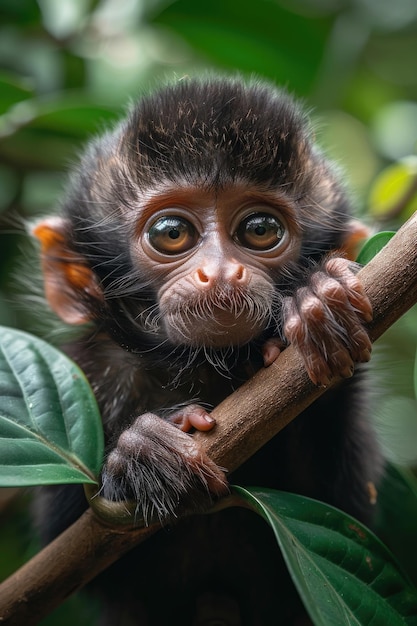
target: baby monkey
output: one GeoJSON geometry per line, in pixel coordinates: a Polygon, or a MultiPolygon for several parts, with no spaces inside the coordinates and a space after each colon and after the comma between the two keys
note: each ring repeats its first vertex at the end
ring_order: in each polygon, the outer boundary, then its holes
{"type": "MultiPolygon", "coordinates": [[[[111,500],[136,500],[139,517],[170,523],[179,513],[200,511],[228,491],[225,472],[211,461],[190,434],[191,429],[210,430],[214,425],[209,411],[260,368],[269,365],[289,342],[300,351],[312,382],[326,386],[334,375],[346,378],[337,388],[327,393],[232,475],[235,482],[294,491],[332,503],[368,522],[373,511],[366,485],[377,481],[381,462],[367,418],[361,368],[352,377],[354,364],[369,361],[371,345],[363,324],[372,318],[371,307],[347,253],[358,232],[343,186],[313,141],[307,116],[287,94],[262,84],[225,79],[187,80],[178,82],[142,99],[115,129],[90,144],[71,180],[60,216],[43,220],[33,229],[41,244],[45,292],[50,306],[66,323],[86,325],[78,339],[64,349],[86,372],[102,412],[107,448],[102,475],[102,495],[111,500]]],[[[111,569],[99,582],[108,605],[105,624],[275,624],[279,575],[272,557],[269,571],[261,553],[268,530],[247,511],[229,510],[212,516],[194,515],[151,541],[111,569]],[[207,606],[214,608],[214,617],[207,617],[207,606]]],[[[67,526],[87,506],[79,487],[50,487],[42,496],[49,502],[43,532],[48,539],[67,526]]],[[[293,623],[289,612],[281,623],[293,623]]]]}

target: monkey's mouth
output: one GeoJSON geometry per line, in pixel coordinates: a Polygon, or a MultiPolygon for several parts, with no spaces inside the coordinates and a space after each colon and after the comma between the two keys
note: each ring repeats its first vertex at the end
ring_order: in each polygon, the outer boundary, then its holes
{"type": "Polygon", "coordinates": [[[254,307],[254,302],[250,301],[238,302],[234,299],[223,297],[221,301],[200,302],[180,307],[166,308],[163,317],[165,330],[170,341],[178,345],[219,348],[244,345],[259,335],[266,327],[271,317],[270,305],[260,306],[259,301],[254,307]]]}

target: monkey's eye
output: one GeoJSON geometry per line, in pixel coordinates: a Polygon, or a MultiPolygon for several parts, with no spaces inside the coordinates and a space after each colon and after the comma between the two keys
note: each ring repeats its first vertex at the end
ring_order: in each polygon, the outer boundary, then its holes
{"type": "Polygon", "coordinates": [[[269,250],[277,246],[284,236],[285,228],[278,218],[270,214],[264,213],[258,213],[247,216],[239,225],[234,236],[235,240],[245,247],[255,250],[264,251],[269,250]]]}
{"type": "Polygon", "coordinates": [[[198,233],[194,226],[184,218],[175,216],[165,216],[156,220],[151,226],[148,232],[148,239],[151,245],[158,251],[165,254],[173,255],[182,253],[190,249],[196,245],[198,238],[198,233]]]}

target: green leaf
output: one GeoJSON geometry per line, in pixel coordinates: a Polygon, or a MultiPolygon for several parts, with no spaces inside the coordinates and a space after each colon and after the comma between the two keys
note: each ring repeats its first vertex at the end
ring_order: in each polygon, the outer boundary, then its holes
{"type": "Polygon", "coordinates": [[[31,128],[40,130],[46,133],[58,133],[64,136],[85,139],[90,134],[107,127],[118,117],[117,107],[113,108],[88,98],[86,98],[83,94],[71,96],[58,97],[49,101],[34,102],[36,113],[27,126],[31,128]]]}
{"type": "Polygon", "coordinates": [[[366,242],[359,253],[357,258],[357,262],[365,266],[372,258],[378,254],[381,250],[396,233],[392,231],[383,231],[376,234],[366,241],[366,242]]]}
{"type": "Polygon", "coordinates": [[[31,97],[32,93],[26,83],[13,77],[9,76],[4,73],[0,73],[0,115],[4,114],[12,105],[27,99],[31,97]]]}
{"type": "Polygon", "coordinates": [[[299,93],[307,94],[315,83],[315,79],[321,64],[328,31],[328,22],[317,19],[313,21],[280,7],[277,3],[266,0],[257,0],[255,11],[253,0],[241,0],[238,4],[233,0],[178,0],[167,5],[152,21],[175,32],[195,50],[220,67],[268,77],[289,87],[299,93]]]}
{"type": "Polygon", "coordinates": [[[417,400],[417,350],[416,350],[414,362],[413,374],[414,392],[415,399],[417,400]]]}
{"type": "Polygon", "coordinates": [[[389,166],[382,171],[377,178],[372,187],[369,200],[369,211],[372,216],[385,219],[400,216],[402,220],[408,219],[417,209],[417,156],[409,156],[389,166]]]}
{"type": "Polygon", "coordinates": [[[16,25],[39,24],[40,20],[40,10],[38,4],[33,2],[33,0],[19,0],[18,3],[13,0],[2,0],[0,4],[0,24],[4,27],[5,24],[12,23],[16,29],[16,25]]]}
{"type": "Polygon", "coordinates": [[[417,496],[417,479],[408,469],[388,464],[385,470],[383,480],[378,490],[378,518],[376,524],[376,530],[378,534],[392,551],[414,583],[417,583],[417,496]]]}
{"type": "Polygon", "coordinates": [[[391,554],[372,532],[353,518],[330,506],[298,495],[270,490],[234,488],[249,507],[261,515],[272,527],[295,585],[314,624],[322,626],[370,624],[374,626],[417,624],[417,592],[400,571],[391,554]]]}
{"type": "Polygon", "coordinates": [[[81,370],[63,354],[45,342],[21,331],[0,327],[0,486],[16,486],[65,483],[95,483],[101,467],[103,452],[103,435],[100,416],[94,396],[81,370]]]}
{"type": "Polygon", "coordinates": [[[65,168],[69,161],[73,160],[85,140],[93,134],[111,126],[117,116],[117,108],[111,108],[77,93],[70,96],[62,96],[41,100],[34,99],[19,103],[8,113],[0,117],[0,157],[8,163],[17,164],[19,168],[56,170],[65,168]]]}

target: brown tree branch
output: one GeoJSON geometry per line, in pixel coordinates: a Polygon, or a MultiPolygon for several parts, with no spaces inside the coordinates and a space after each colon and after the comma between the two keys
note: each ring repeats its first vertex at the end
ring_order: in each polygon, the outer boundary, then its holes
{"type": "MultiPolygon", "coordinates": [[[[0,586],[0,623],[12,626],[33,625],[69,596],[126,552],[155,532],[159,526],[141,529],[110,528],[96,518],[89,509],[77,522],[0,586]]],[[[195,437],[202,441],[210,456],[220,465],[233,471],[326,390],[314,387],[305,371],[299,356],[290,346],[283,352],[275,363],[257,374],[217,407],[213,413],[217,421],[216,428],[209,433],[196,433],[195,437]]],[[[360,277],[374,309],[374,320],[368,327],[370,337],[374,341],[417,301],[417,214],[415,214],[368,265],[360,271],[360,277]]]]}

